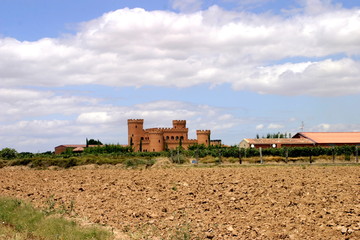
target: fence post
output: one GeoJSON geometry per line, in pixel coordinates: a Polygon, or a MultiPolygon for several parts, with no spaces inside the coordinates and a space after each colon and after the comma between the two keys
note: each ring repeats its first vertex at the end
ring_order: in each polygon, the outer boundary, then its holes
{"type": "Polygon", "coordinates": [[[355,147],[356,151],[356,163],[360,162],[359,161],[358,156],[358,146],[355,147]]]}
{"type": "Polygon", "coordinates": [[[285,162],[288,163],[288,148],[286,148],[286,153],[285,154],[286,158],[285,162]]]}
{"type": "Polygon", "coordinates": [[[262,151],[262,147],[259,147],[260,159],[260,163],[263,164],[263,160],[262,151]]]}
{"type": "Polygon", "coordinates": [[[240,143],[239,145],[239,164],[242,164],[242,159],[241,152],[240,143]]]}

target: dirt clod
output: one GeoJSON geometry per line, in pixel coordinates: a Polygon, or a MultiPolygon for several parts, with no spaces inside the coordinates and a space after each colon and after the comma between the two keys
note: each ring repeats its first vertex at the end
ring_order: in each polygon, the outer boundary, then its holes
{"type": "Polygon", "coordinates": [[[200,168],[177,168],[168,162],[163,162],[153,168],[133,170],[117,168],[78,168],[62,170],[0,169],[0,194],[30,201],[38,207],[49,208],[49,204],[58,209],[67,209],[69,215],[85,219],[91,222],[108,226],[123,239],[131,239],[131,236],[136,236],[140,239],[174,239],[178,236],[188,236],[192,239],[345,239],[360,239],[360,167],[355,166],[337,167],[308,167],[304,170],[300,167],[200,168]]]}

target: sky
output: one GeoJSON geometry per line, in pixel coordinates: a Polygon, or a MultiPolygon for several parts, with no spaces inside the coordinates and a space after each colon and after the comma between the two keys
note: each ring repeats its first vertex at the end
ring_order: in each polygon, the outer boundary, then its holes
{"type": "Polygon", "coordinates": [[[127,144],[127,119],[144,119],[144,127],[172,127],[172,120],[186,120],[190,138],[196,138],[196,129],[211,130],[211,139],[221,139],[225,145],[236,145],[244,138],[253,138],[277,132],[294,134],[301,131],[360,131],[360,115],[357,110],[360,99],[360,0],[153,0],[0,0],[0,149],[7,147],[14,148],[19,152],[36,152],[54,151],[54,147],[63,144],[85,144],[86,139],[98,139],[105,144],[127,144]]]}

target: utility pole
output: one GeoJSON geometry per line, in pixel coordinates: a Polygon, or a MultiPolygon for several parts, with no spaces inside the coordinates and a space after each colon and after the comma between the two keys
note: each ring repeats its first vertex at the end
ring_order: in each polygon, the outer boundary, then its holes
{"type": "Polygon", "coordinates": [[[301,122],[301,127],[300,128],[302,133],[304,130],[304,121],[301,122]]]}

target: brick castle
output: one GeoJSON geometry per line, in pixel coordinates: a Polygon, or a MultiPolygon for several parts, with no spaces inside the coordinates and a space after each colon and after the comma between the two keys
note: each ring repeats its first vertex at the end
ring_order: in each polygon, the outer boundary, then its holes
{"type": "Polygon", "coordinates": [[[191,145],[197,144],[212,145],[217,145],[221,144],[221,140],[210,140],[211,130],[196,130],[197,139],[188,139],[188,128],[186,128],[186,120],[173,120],[173,128],[153,128],[145,129],[143,128],[144,120],[142,119],[128,119],[128,145],[133,147],[134,151],[151,152],[156,152],[163,151],[169,149],[175,149],[180,145],[186,149],[191,145]]]}

